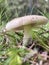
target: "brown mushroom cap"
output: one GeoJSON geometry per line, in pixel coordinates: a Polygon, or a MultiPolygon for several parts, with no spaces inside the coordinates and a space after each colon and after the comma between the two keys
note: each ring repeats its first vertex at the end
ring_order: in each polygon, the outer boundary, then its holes
{"type": "Polygon", "coordinates": [[[26,15],[28,16],[24,16],[22,17],[16,18],[7,23],[5,29],[8,31],[12,29],[16,29],[14,28],[18,29],[22,29],[24,26],[28,25],[32,25],[33,26],[46,24],[48,21],[48,20],[45,16],[35,15],[26,15]]]}

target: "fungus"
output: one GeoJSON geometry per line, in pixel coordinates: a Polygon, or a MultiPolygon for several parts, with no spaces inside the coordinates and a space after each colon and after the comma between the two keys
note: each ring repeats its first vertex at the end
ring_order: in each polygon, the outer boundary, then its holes
{"type": "Polygon", "coordinates": [[[30,31],[32,28],[33,27],[40,25],[43,25],[47,23],[48,21],[48,20],[45,16],[35,15],[26,15],[28,16],[24,16],[22,17],[16,18],[10,21],[6,24],[5,29],[6,32],[12,30],[16,30],[14,31],[20,30],[24,30],[23,45],[25,45],[26,44],[28,40],[31,36],[30,31]]]}

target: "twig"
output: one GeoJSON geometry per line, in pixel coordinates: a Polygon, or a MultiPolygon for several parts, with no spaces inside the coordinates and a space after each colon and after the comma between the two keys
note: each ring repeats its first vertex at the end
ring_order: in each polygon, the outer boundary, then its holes
{"type": "Polygon", "coordinates": [[[29,53],[24,57],[23,62],[25,62],[30,59],[30,58],[36,54],[37,54],[37,51],[35,50],[31,50],[33,51],[29,51],[31,52],[29,53]]]}
{"type": "Polygon", "coordinates": [[[35,44],[35,40],[29,48],[31,49],[35,44]]]}

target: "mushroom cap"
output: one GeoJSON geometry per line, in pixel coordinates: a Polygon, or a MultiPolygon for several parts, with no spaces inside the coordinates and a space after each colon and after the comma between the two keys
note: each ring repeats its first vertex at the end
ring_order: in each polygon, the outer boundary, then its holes
{"type": "Polygon", "coordinates": [[[42,25],[47,23],[48,21],[48,20],[45,16],[35,15],[28,15],[26,16],[21,17],[17,18],[16,18],[7,23],[5,28],[7,32],[8,31],[12,29],[23,29],[23,27],[28,25],[32,25],[32,27],[38,25],[42,25]]]}

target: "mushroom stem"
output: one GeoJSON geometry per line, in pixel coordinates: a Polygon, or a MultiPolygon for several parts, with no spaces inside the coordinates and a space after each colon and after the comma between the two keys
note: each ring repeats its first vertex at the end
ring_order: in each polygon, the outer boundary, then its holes
{"type": "Polygon", "coordinates": [[[24,33],[23,42],[23,46],[27,45],[27,43],[29,39],[29,38],[33,37],[31,35],[31,31],[32,27],[30,25],[28,26],[24,26],[24,33]]]}

